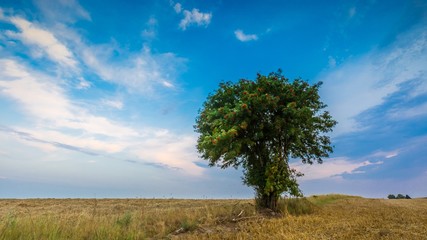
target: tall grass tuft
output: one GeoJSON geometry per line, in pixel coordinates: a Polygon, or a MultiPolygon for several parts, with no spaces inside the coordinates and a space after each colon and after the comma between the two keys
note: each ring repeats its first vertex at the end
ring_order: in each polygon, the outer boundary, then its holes
{"type": "Polygon", "coordinates": [[[197,220],[188,218],[184,218],[181,222],[180,225],[180,229],[184,232],[195,230],[198,226],[198,224],[197,220]]]}
{"type": "Polygon", "coordinates": [[[124,215],[116,220],[117,225],[121,226],[123,228],[128,228],[131,223],[132,217],[132,216],[130,212],[126,212],[124,215]]]}
{"type": "Polygon", "coordinates": [[[333,203],[340,200],[349,199],[359,198],[360,200],[360,197],[356,196],[345,195],[339,194],[329,194],[325,195],[319,195],[321,196],[314,195],[310,197],[309,196],[309,201],[313,203],[318,206],[323,206],[328,204],[333,203]]]}
{"type": "Polygon", "coordinates": [[[305,215],[314,213],[316,209],[315,205],[305,198],[280,198],[278,202],[278,208],[281,213],[285,215],[289,214],[295,216],[305,215]]]}

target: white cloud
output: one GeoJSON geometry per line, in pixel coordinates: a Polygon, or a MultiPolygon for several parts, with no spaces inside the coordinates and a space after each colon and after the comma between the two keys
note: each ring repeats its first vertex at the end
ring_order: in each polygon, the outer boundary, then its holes
{"type": "MultiPolygon", "coordinates": [[[[94,158],[102,156],[123,160],[129,157],[139,163],[163,167],[167,169],[179,169],[179,173],[201,176],[203,169],[194,163],[198,159],[195,147],[195,136],[186,134],[175,134],[166,129],[139,126],[141,123],[129,122],[130,117],[124,120],[118,115],[116,119],[91,111],[97,108],[89,104],[94,102],[117,109],[123,109],[124,103],[118,99],[102,99],[86,102],[81,99],[74,99],[73,91],[77,89],[89,89],[93,84],[84,78],[85,74],[98,75],[102,79],[117,86],[124,86],[129,92],[157,96],[161,89],[175,89],[174,80],[179,71],[184,71],[186,60],[171,53],[154,53],[146,46],[139,52],[131,52],[121,48],[114,42],[98,45],[94,45],[88,42],[76,31],[61,23],[33,23],[21,17],[8,17],[4,19],[15,25],[18,30],[0,34],[5,40],[18,39],[30,48],[32,61],[40,57],[46,57],[61,66],[79,70],[65,73],[42,68],[35,70],[30,67],[25,58],[0,58],[0,95],[12,99],[14,112],[23,116],[23,121],[6,127],[11,129],[1,141],[13,138],[24,151],[31,146],[54,158],[64,151],[76,151],[94,158]]],[[[192,24],[203,25],[208,23],[205,15],[197,10],[189,19],[188,26],[192,24]]],[[[157,20],[151,16],[146,24],[147,28],[146,37],[155,37],[157,20]]],[[[90,20],[89,14],[83,10],[78,13],[69,15],[61,22],[73,22],[80,18],[90,20]]],[[[39,4],[40,9],[46,7],[44,14],[52,20],[49,14],[62,14],[53,12],[55,7],[48,8],[47,1],[41,1],[43,6],[39,4]]],[[[75,1],[68,2],[60,0],[61,9],[76,5],[75,1]]],[[[6,49],[11,54],[21,51],[20,46],[13,46],[6,49]]],[[[78,92],[83,94],[92,90],[78,92]]]]}
{"type": "Polygon", "coordinates": [[[91,115],[84,109],[82,109],[75,105],[67,98],[64,90],[51,79],[47,76],[33,71],[29,72],[26,68],[13,60],[0,60],[0,68],[4,74],[0,74],[0,85],[2,93],[20,102],[26,113],[37,119],[48,122],[54,126],[60,127],[64,127],[83,130],[90,133],[101,134],[109,136],[113,135],[126,136],[134,136],[137,134],[131,129],[114,123],[103,117],[91,115]]]}
{"type": "Polygon", "coordinates": [[[176,3],[174,6],[174,9],[176,13],[181,13],[182,9],[182,5],[180,3],[176,3]]]}
{"type": "Polygon", "coordinates": [[[15,38],[20,40],[31,47],[35,46],[42,50],[43,55],[47,55],[48,58],[58,63],[72,68],[76,68],[77,63],[73,55],[69,49],[62,43],[50,32],[37,26],[34,24],[22,18],[18,17],[12,17],[8,20],[17,27],[21,31],[19,32],[7,31],[6,34],[10,37],[15,38]]]}
{"type": "Polygon", "coordinates": [[[25,68],[13,60],[3,59],[0,62],[0,81],[1,93],[9,96],[19,101],[25,109],[25,111],[38,118],[55,120],[56,119],[67,119],[72,116],[68,109],[70,109],[71,105],[69,101],[63,97],[63,90],[49,81],[43,81],[41,77],[37,74],[27,72],[25,68]]]}
{"type": "Polygon", "coordinates": [[[399,150],[394,150],[392,151],[378,151],[371,155],[373,157],[383,157],[387,159],[395,157],[399,155],[399,150]]]}
{"type": "MultiPolygon", "coordinates": [[[[23,18],[11,16],[6,19],[18,27],[20,31],[16,32],[12,31],[6,31],[5,37],[11,39],[19,39],[29,47],[33,58],[39,58],[45,56],[56,63],[76,71],[62,73],[66,81],[72,81],[79,80],[76,84],[76,89],[86,89],[90,87],[91,83],[84,79],[81,75],[83,71],[94,73],[103,80],[117,85],[126,87],[129,91],[154,96],[159,87],[173,89],[175,86],[173,82],[179,71],[184,71],[186,59],[178,57],[173,53],[169,52],[163,53],[152,53],[149,47],[145,45],[139,52],[131,53],[127,50],[120,48],[115,42],[104,44],[95,45],[85,42],[84,38],[75,31],[69,28],[64,24],[56,24],[52,29],[47,29],[38,24],[33,23],[23,18]],[[57,39],[55,36],[61,36],[62,41],[67,42],[68,47],[57,39]]],[[[148,25],[145,33],[145,38],[154,38],[156,33],[157,18],[150,17],[146,24],[148,25]]],[[[21,51],[12,46],[6,49],[10,52],[21,51]]]]}
{"type": "Polygon", "coordinates": [[[384,162],[374,162],[368,161],[358,162],[354,162],[346,158],[331,158],[326,160],[321,164],[315,164],[311,165],[299,163],[294,163],[290,166],[298,171],[304,173],[304,176],[300,178],[303,180],[311,180],[318,179],[333,178],[339,176],[343,174],[359,174],[364,172],[358,169],[361,167],[372,165],[381,164],[384,162]]]}
{"type": "MultiPolygon", "coordinates": [[[[17,110],[28,116],[28,120],[32,122],[35,126],[15,127],[7,133],[23,144],[36,147],[45,152],[53,152],[60,148],[70,150],[99,155],[132,153],[137,157],[137,161],[143,163],[153,163],[173,169],[180,169],[180,172],[197,176],[201,176],[204,169],[193,163],[198,160],[195,148],[196,141],[193,135],[177,135],[170,132],[166,129],[162,129],[145,127],[141,129],[129,127],[120,122],[110,120],[106,117],[92,114],[89,110],[71,100],[57,79],[53,79],[47,75],[33,70],[11,59],[1,59],[0,64],[0,94],[15,100],[18,104],[17,110]]],[[[119,109],[123,106],[120,101],[109,100],[103,102],[119,109]]]]}
{"type": "Polygon", "coordinates": [[[257,40],[258,38],[258,36],[254,34],[245,34],[242,30],[238,29],[234,31],[235,36],[238,40],[243,42],[257,40]]]}
{"type": "Polygon", "coordinates": [[[174,5],[174,9],[176,13],[181,14],[181,12],[184,16],[184,18],[180,21],[179,26],[182,30],[186,30],[188,26],[194,25],[207,27],[210,23],[212,18],[212,13],[204,13],[199,11],[201,10],[194,8],[191,11],[183,9],[181,4],[179,3],[178,3],[174,5]]]}
{"type": "Polygon", "coordinates": [[[150,133],[149,137],[145,138],[145,140],[138,143],[138,146],[134,148],[133,153],[139,157],[139,158],[149,162],[155,162],[184,171],[196,176],[201,176],[204,170],[193,162],[198,161],[198,157],[195,148],[197,138],[193,136],[181,136],[175,135],[164,129],[159,129],[150,133]]]}
{"type": "MultiPolygon", "coordinates": [[[[374,50],[366,55],[351,59],[343,63],[339,66],[326,71],[317,80],[323,81],[324,85],[320,93],[327,103],[332,116],[339,122],[333,133],[337,135],[362,130],[366,126],[362,126],[355,120],[358,115],[367,110],[380,105],[384,103],[386,98],[392,94],[400,91],[400,84],[415,80],[419,80],[421,84],[413,89],[410,97],[415,97],[427,92],[426,82],[427,78],[427,28],[423,26],[415,29],[399,37],[398,40],[386,48],[378,50],[374,50]]],[[[397,109],[399,113],[405,110],[397,109]]],[[[414,113],[407,112],[408,116],[414,113]]],[[[421,110],[425,108],[420,106],[421,110]]]]}
{"type": "Polygon", "coordinates": [[[169,88],[173,88],[175,86],[173,84],[167,81],[163,81],[162,83],[165,87],[169,88]]]}

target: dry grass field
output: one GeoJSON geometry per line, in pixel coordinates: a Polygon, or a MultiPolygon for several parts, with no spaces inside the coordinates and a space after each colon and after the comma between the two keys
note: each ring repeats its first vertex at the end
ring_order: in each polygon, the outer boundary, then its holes
{"type": "Polygon", "coordinates": [[[196,239],[427,239],[427,199],[395,200],[371,199],[339,195],[326,195],[311,197],[307,200],[293,200],[281,203],[285,212],[282,216],[274,215],[268,212],[256,213],[253,200],[187,200],[165,199],[52,199],[0,200],[0,239],[196,239]]]}

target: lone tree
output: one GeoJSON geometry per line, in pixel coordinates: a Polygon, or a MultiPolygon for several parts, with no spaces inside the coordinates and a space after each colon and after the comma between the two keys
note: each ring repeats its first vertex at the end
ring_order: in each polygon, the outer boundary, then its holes
{"type": "Polygon", "coordinates": [[[333,151],[329,137],[323,134],[331,131],[336,122],[327,111],[322,111],[326,106],[320,99],[318,92],[322,82],[312,85],[298,78],[291,82],[283,76],[281,69],[266,76],[258,74],[255,81],[243,79],[236,83],[226,82],[220,84],[215,93],[209,95],[196,119],[195,131],[199,133],[197,148],[203,159],[209,160],[209,166],[217,165],[222,168],[243,166],[244,170],[243,182],[255,189],[258,207],[277,210],[277,202],[281,194],[286,192],[294,196],[302,196],[296,177],[303,175],[289,166],[290,158],[300,159],[304,163],[313,164],[313,162],[322,163],[322,158],[327,157],[333,151]]]}

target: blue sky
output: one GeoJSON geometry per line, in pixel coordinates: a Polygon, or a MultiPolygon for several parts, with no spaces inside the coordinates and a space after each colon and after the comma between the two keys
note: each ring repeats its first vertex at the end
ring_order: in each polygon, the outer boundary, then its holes
{"type": "Polygon", "coordinates": [[[384,198],[390,193],[401,193],[416,197],[427,196],[427,15],[427,0],[392,1],[239,1],[203,0],[116,1],[38,0],[34,1],[0,0],[0,197],[164,197],[187,198],[248,198],[254,196],[252,189],[241,183],[242,170],[208,168],[206,162],[199,158],[195,147],[197,136],[193,128],[198,111],[209,93],[213,92],[221,81],[236,81],[242,78],[255,79],[256,73],[267,74],[280,68],[288,78],[303,78],[312,83],[323,81],[321,95],[331,113],[339,123],[331,136],[336,151],[321,165],[303,165],[296,160],[291,165],[306,174],[299,181],[304,194],[340,193],[384,198]]]}

